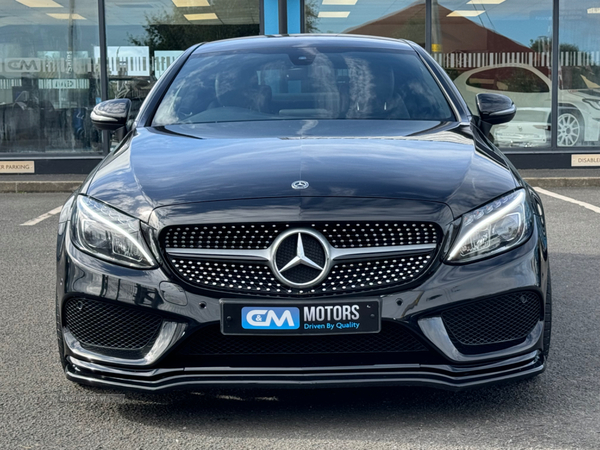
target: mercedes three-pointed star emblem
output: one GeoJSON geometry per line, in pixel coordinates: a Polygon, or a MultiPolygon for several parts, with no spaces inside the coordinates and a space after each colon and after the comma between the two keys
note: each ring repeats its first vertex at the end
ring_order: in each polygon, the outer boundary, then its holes
{"type": "Polygon", "coordinates": [[[302,234],[298,232],[297,237],[297,243],[296,256],[291,260],[282,268],[278,271],[284,272],[298,265],[302,264],[320,271],[324,268],[313,261],[305,255],[303,242],[302,239],[302,234]]]}
{"type": "Polygon", "coordinates": [[[305,288],[314,286],[322,281],[326,276],[329,270],[330,262],[329,246],[325,238],[319,233],[312,229],[292,229],[286,231],[278,236],[273,245],[271,266],[276,277],[287,286],[298,288],[305,288]]]}
{"type": "Polygon", "coordinates": [[[306,189],[309,187],[309,183],[307,181],[301,180],[296,180],[298,181],[294,181],[291,185],[292,188],[296,190],[301,190],[306,189]]]}

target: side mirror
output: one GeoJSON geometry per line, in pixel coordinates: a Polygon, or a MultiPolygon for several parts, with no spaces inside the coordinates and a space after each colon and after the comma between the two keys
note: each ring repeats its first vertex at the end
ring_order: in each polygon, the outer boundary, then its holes
{"type": "Polygon", "coordinates": [[[477,108],[482,125],[482,129],[486,135],[488,134],[492,126],[508,122],[512,120],[516,113],[517,109],[512,100],[508,97],[502,94],[486,93],[479,93],[476,97],[477,108]]]}
{"type": "Polygon", "coordinates": [[[91,120],[93,125],[100,130],[114,131],[126,126],[131,106],[131,101],[128,99],[116,99],[105,101],[96,105],[91,112],[91,120]]]}

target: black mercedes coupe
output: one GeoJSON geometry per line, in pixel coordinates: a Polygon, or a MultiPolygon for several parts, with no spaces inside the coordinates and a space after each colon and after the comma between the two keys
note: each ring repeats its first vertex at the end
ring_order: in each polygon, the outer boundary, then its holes
{"type": "Polygon", "coordinates": [[[56,319],[60,359],[68,379],[82,384],[147,391],[231,386],[304,387],[419,385],[458,389],[534,376],[544,371],[550,343],[551,291],[544,213],[540,198],[489,139],[491,126],[511,121],[517,109],[507,96],[479,93],[476,112],[470,111],[447,75],[425,51],[412,42],[359,36],[299,35],[255,37],[200,44],[187,50],[158,81],[135,118],[130,118],[130,100],[117,98],[97,105],[91,117],[98,129],[118,131],[124,137],[65,204],[60,217],[57,254],[56,319]]]}

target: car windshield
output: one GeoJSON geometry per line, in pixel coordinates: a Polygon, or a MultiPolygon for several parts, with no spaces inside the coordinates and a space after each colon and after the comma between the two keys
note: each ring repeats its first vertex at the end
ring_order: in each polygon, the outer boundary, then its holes
{"type": "Polygon", "coordinates": [[[193,55],[185,64],[174,80],[154,115],[153,127],[176,124],[297,119],[356,119],[454,121],[455,118],[443,93],[431,74],[415,53],[410,51],[373,49],[305,47],[301,48],[258,49],[193,55]]]}

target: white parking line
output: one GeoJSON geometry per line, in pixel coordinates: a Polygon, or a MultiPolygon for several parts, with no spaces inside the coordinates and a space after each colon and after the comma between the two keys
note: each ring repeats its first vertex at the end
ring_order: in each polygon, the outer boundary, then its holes
{"type": "Polygon", "coordinates": [[[60,206],[46,213],[41,215],[38,217],[21,224],[21,226],[31,226],[35,225],[48,218],[61,212],[62,206],[60,206]]]}
{"type": "Polygon", "coordinates": [[[584,202],[568,197],[537,187],[533,188],[539,193],[546,195],[568,202],[581,206],[597,213],[600,213],[600,207],[595,206],[588,203],[584,202]]]}

